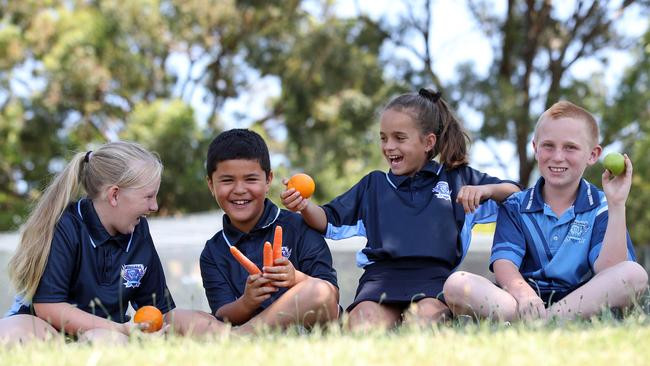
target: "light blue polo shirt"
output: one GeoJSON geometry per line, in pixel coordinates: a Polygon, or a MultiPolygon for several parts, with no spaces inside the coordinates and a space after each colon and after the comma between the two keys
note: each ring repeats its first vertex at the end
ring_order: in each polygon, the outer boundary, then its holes
{"type": "MultiPolygon", "coordinates": [[[[593,266],[600,253],[608,221],[608,207],[605,194],[596,187],[585,180],[581,180],[577,197],[573,205],[558,217],[544,201],[541,194],[545,179],[540,178],[533,188],[511,195],[499,210],[490,261],[490,270],[497,259],[507,259],[514,263],[519,269],[522,275],[537,292],[569,291],[590,279],[594,275],[593,266]]],[[[635,260],[634,249],[628,232],[627,236],[628,260],[635,260]]]]}

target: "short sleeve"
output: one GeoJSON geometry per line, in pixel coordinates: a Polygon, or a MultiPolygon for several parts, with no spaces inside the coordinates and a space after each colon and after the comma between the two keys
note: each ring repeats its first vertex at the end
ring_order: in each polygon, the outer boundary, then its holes
{"type": "Polygon", "coordinates": [[[175,308],[175,304],[167,286],[162,264],[155,248],[151,237],[147,228],[146,233],[146,243],[151,247],[152,253],[151,259],[136,295],[133,301],[136,309],[142,306],[149,305],[154,305],[163,313],[167,313],[175,308]]]}
{"type": "Polygon", "coordinates": [[[76,272],[76,258],[79,256],[78,249],[80,242],[75,225],[72,220],[64,215],[60,221],[56,224],[46,266],[40,280],[36,291],[32,299],[32,303],[56,303],[69,301],[70,285],[76,272]]]}
{"type": "Polygon", "coordinates": [[[232,290],[228,283],[227,278],[218,264],[209,248],[210,242],[208,242],[201,254],[200,259],[200,268],[203,285],[212,314],[215,314],[218,309],[223,306],[236,300],[237,296],[232,290]]]}
{"type": "Polygon", "coordinates": [[[364,227],[365,227],[361,221],[361,205],[365,202],[364,197],[368,189],[369,179],[369,174],[347,191],[322,207],[326,213],[328,224],[325,236],[330,239],[337,240],[343,239],[355,236],[365,236],[364,227]]]}
{"type": "Polygon", "coordinates": [[[490,270],[493,270],[493,265],[496,260],[503,259],[509,260],[518,267],[520,267],[525,253],[526,243],[525,238],[521,224],[519,211],[515,205],[506,203],[499,208],[490,261],[490,270]]]}
{"type": "Polygon", "coordinates": [[[332,256],[326,242],[322,236],[312,229],[307,228],[305,223],[305,228],[299,245],[302,249],[298,260],[299,264],[297,269],[306,274],[312,277],[321,279],[329,282],[338,288],[336,272],[332,264],[332,256]]]}

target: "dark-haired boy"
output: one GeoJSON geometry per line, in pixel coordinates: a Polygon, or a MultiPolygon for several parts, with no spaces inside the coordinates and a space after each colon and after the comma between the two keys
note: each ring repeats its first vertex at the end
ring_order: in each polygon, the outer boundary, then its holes
{"type": "Polygon", "coordinates": [[[210,191],[225,214],[223,218],[223,229],[208,240],[201,255],[200,264],[203,283],[212,312],[217,318],[228,321],[246,331],[260,326],[283,327],[295,324],[309,327],[318,324],[323,324],[338,317],[338,293],[336,273],[332,266],[331,254],[323,237],[304,223],[300,215],[279,208],[266,197],[273,177],[267,145],[257,133],[244,129],[233,129],[220,134],[210,144],[207,156],[207,181],[210,191]],[[266,241],[272,242],[275,228],[279,224],[283,229],[282,258],[276,259],[273,267],[263,267],[263,246],[266,241]],[[241,264],[236,261],[229,251],[230,246],[235,246],[262,270],[263,274],[249,275],[241,264]]]}

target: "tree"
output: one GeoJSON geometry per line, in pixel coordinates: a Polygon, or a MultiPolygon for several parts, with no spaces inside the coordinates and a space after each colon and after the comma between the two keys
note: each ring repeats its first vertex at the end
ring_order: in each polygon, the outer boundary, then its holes
{"type": "Polygon", "coordinates": [[[197,176],[203,174],[204,140],[219,131],[218,114],[225,100],[235,97],[245,88],[249,71],[245,62],[247,38],[255,36],[262,41],[271,28],[286,28],[300,1],[274,1],[262,2],[158,0],[127,2],[115,0],[87,1],[31,0],[0,2],[0,136],[2,140],[0,168],[0,229],[15,228],[25,215],[30,200],[38,197],[49,176],[59,171],[72,152],[87,149],[92,145],[123,137],[139,138],[149,149],[164,149],[166,170],[184,175],[175,179],[178,186],[163,183],[163,208],[168,212],[194,210],[205,207],[205,200],[188,196],[197,183],[197,176]],[[206,99],[212,106],[207,128],[199,129],[195,115],[177,100],[189,103],[199,88],[207,89],[206,99]],[[189,66],[173,66],[185,57],[189,66]],[[178,141],[173,139],[174,133],[180,133],[178,141]]]}

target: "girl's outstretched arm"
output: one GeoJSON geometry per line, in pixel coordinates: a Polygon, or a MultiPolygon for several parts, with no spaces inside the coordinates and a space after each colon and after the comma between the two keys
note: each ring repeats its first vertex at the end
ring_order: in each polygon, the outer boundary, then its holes
{"type": "MultiPolygon", "coordinates": [[[[327,228],[327,217],[323,208],[315,204],[308,199],[302,197],[299,192],[292,188],[281,193],[281,199],[283,204],[288,210],[301,213],[306,223],[312,228],[322,233],[325,233],[327,228]]],[[[286,179],[282,182],[286,185],[286,179]]]]}

